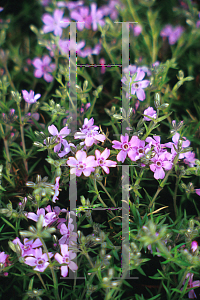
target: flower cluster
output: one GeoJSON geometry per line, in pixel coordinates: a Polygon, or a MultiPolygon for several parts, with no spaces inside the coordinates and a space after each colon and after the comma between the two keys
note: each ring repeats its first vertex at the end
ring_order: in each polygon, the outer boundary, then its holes
{"type": "Polygon", "coordinates": [[[170,25],[166,25],[161,31],[160,33],[161,37],[165,37],[164,38],[168,37],[169,43],[170,45],[174,45],[178,40],[181,36],[184,31],[184,28],[182,26],[178,26],[174,28],[170,25]]]}

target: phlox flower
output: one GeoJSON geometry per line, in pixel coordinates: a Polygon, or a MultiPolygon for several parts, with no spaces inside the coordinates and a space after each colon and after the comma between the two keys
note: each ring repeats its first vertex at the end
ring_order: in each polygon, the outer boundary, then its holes
{"type": "Polygon", "coordinates": [[[77,238],[77,233],[73,232],[74,228],[74,226],[75,225],[71,224],[73,220],[72,218],[69,218],[68,228],[66,225],[67,224],[62,223],[60,227],[60,232],[62,236],[59,240],[59,244],[61,245],[62,244],[66,244],[70,245],[73,243],[71,242],[76,242],[77,238]]]}
{"type": "Polygon", "coordinates": [[[196,241],[192,241],[191,246],[192,253],[193,252],[195,252],[198,248],[198,243],[196,241]]]}
{"type": "Polygon", "coordinates": [[[130,155],[132,161],[136,161],[138,160],[146,154],[151,148],[149,144],[145,146],[145,141],[141,140],[136,136],[133,136],[132,139],[132,151],[130,155]]]}
{"type": "Polygon", "coordinates": [[[81,41],[77,43],[74,43],[74,41],[66,40],[62,40],[60,39],[58,43],[60,50],[62,54],[69,54],[69,51],[72,50],[76,51],[77,55],[80,56],[81,56],[80,53],[81,55],[81,50],[85,45],[85,41],[81,41]]]}
{"type": "MultiPolygon", "coordinates": [[[[144,76],[145,78],[145,73],[141,68],[137,68],[137,73],[136,77],[133,82],[134,83],[131,83],[132,79],[132,77],[130,77],[131,89],[131,95],[132,95],[136,94],[137,98],[141,101],[145,100],[146,96],[144,91],[143,89],[147,87],[149,85],[150,81],[148,80],[143,80],[144,76]]],[[[124,76],[121,80],[126,86],[127,84],[127,78],[124,76]]]]}
{"type": "Polygon", "coordinates": [[[12,242],[16,245],[17,243],[20,247],[21,251],[21,256],[23,257],[31,255],[34,255],[34,248],[39,248],[37,247],[42,246],[42,244],[39,238],[38,237],[35,241],[33,240],[28,240],[28,238],[24,238],[24,240],[22,244],[20,240],[17,236],[12,242]]]}
{"type": "Polygon", "coordinates": [[[184,163],[188,165],[190,166],[188,167],[193,167],[197,164],[195,162],[196,160],[195,153],[190,151],[189,151],[185,153],[184,163]]]}
{"type": "MultiPolygon", "coordinates": [[[[148,107],[146,110],[145,109],[143,114],[155,119],[156,119],[157,115],[156,111],[152,108],[154,107],[148,107]]],[[[147,118],[149,117],[144,116],[144,120],[147,121],[151,121],[151,119],[147,118]]]]}
{"type": "Polygon", "coordinates": [[[94,125],[94,120],[92,117],[89,121],[87,118],[85,118],[84,123],[81,129],[79,130],[82,132],[76,132],[74,136],[75,139],[85,139],[84,143],[85,143],[86,146],[91,146],[95,143],[100,142],[98,141],[104,142],[106,138],[104,135],[99,133],[98,131],[99,127],[94,125]]]}
{"type": "MultiPolygon", "coordinates": [[[[173,156],[174,157],[175,157],[177,153],[175,149],[174,150],[174,145],[177,150],[178,146],[178,143],[180,136],[179,132],[178,134],[177,132],[172,138],[173,143],[171,142],[165,144],[166,147],[171,148],[171,152],[173,156]]],[[[182,143],[182,149],[186,148],[190,145],[190,141],[188,140],[184,137],[183,136],[184,141],[182,143]]],[[[180,153],[179,155],[179,159],[181,159],[185,157],[187,152],[185,153],[180,153]]]]}
{"type": "Polygon", "coordinates": [[[27,218],[32,220],[36,222],[38,221],[40,215],[42,214],[44,216],[43,223],[43,227],[45,227],[52,223],[56,220],[57,220],[57,218],[55,212],[50,212],[46,214],[45,215],[45,210],[44,208],[40,208],[39,210],[38,208],[36,214],[32,212],[26,213],[26,216],[27,218]]]}
{"type": "Polygon", "coordinates": [[[89,29],[91,29],[92,20],[92,16],[91,16],[89,11],[89,7],[80,7],[76,10],[72,10],[70,14],[71,19],[78,21],[77,24],[77,29],[79,30],[83,30],[84,28],[89,29]]]}
{"type": "MultiPolygon", "coordinates": [[[[190,273],[189,272],[186,276],[186,279],[189,277],[188,285],[187,288],[200,287],[200,282],[199,280],[195,281],[193,281],[193,278],[194,274],[190,273]]],[[[193,299],[197,298],[196,293],[195,295],[194,289],[193,289],[189,291],[188,296],[189,299],[193,299]]],[[[183,283],[184,286],[186,280],[185,280],[183,283]]],[[[181,290],[183,289],[182,287],[181,290]]]]}
{"type": "Polygon", "coordinates": [[[111,146],[115,149],[119,149],[122,150],[118,153],[117,158],[117,160],[122,162],[123,164],[128,154],[128,157],[132,160],[135,153],[132,148],[133,147],[135,146],[135,142],[137,137],[135,136],[132,137],[130,141],[129,142],[129,137],[127,133],[125,133],[125,136],[121,135],[120,138],[121,142],[120,142],[116,140],[112,141],[112,143],[115,144],[111,146]]]}
{"type": "Polygon", "coordinates": [[[119,12],[116,8],[117,5],[121,7],[119,8],[122,9],[124,8],[121,3],[120,1],[116,0],[110,0],[108,4],[106,5],[101,6],[101,10],[104,16],[108,16],[109,15],[112,20],[116,20],[116,19],[118,16],[119,12]]]}
{"type": "MultiPolygon", "coordinates": [[[[8,259],[9,255],[7,254],[4,253],[6,252],[0,252],[0,264],[4,265],[0,267],[2,268],[0,269],[3,269],[9,265],[10,265],[10,261],[8,259]]],[[[8,273],[6,272],[4,272],[4,276],[8,276],[8,273]]]]}
{"type": "Polygon", "coordinates": [[[154,172],[154,178],[158,180],[159,179],[163,179],[165,176],[164,168],[166,170],[170,170],[174,164],[170,161],[171,157],[170,153],[166,152],[163,153],[158,156],[157,154],[150,160],[154,163],[149,165],[152,172],[154,172]]]}
{"type": "Polygon", "coordinates": [[[200,196],[200,189],[195,189],[195,193],[200,196]]]}
{"type": "Polygon", "coordinates": [[[92,3],[91,6],[91,11],[92,23],[92,27],[94,31],[96,31],[98,27],[97,26],[98,24],[103,27],[105,25],[105,21],[101,19],[104,17],[103,11],[101,9],[97,9],[97,5],[96,3],[92,3]]]}
{"type": "Polygon", "coordinates": [[[56,67],[56,65],[55,63],[51,63],[51,58],[47,55],[45,55],[42,59],[38,58],[35,58],[32,63],[33,65],[36,69],[34,72],[34,76],[37,78],[41,78],[43,76],[45,80],[45,81],[50,82],[54,81],[53,80],[53,76],[48,73],[50,73],[54,71],[56,67]]]}
{"type": "Polygon", "coordinates": [[[94,156],[87,156],[86,152],[85,152],[81,150],[77,150],[75,157],[77,158],[71,157],[70,156],[68,160],[67,161],[67,165],[71,167],[70,172],[71,174],[75,174],[79,177],[83,173],[86,177],[90,176],[91,172],[94,172],[97,165],[97,163],[94,156]]]}
{"type": "Polygon", "coordinates": [[[62,28],[66,28],[69,25],[70,21],[68,18],[63,18],[64,11],[57,9],[56,8],[53,14],[53,17],[47,13],[42,16],[42,20],[45,25],[44,24],[43,29],[44,33],[52,32],[53,31],[55,36],[60,36],[61,38],[62,32],[62,28]]]}
{"type": "Polygon", "coordinates": [[[77,53],[79,56],[84,58],[90,55],[98,55],[100,53],[101,49],[102,48],[100,44],[96,44],[94,48],[93,49],[90,47],[85,47],[85,49],[81,50],[80,49],[78,53],[77,53]]]}
{"type": "Polygon", "coordinates": [[[153,152],[156,152],[158,155],[164,152],[165,144],[160,144],[161,138],[160,136],[153,136],[153,138],[151,137],[147,137],[145,141],[150,144],[153,149],[153,152]]]}
{"type": "Polygon", "coordinates": [[[109,160],[106,159],[108,158],[110,154],[110,150],[106,148],[101,154],[99,150],[95,150],[95,153],[97,161],[98,166],[102,167],[102,169],[107,173],[105,174],[109,174],[109,167],[116,167],[117,163],[117,162],[109,160]]]}
{"type": "Polygon", "coordinates": [[[33,90],[29,90],[31,91],[29,92],[25,90],[22,90],[23,97],[26,102],[30,104],[32,104],[36,102],[41,96],[41,94],[38,94],[34,95],[34,91],[33,90]]]}
{"type": "MultiPolygon", "coordinates": [[[[43,254],[42,252],[42,248],[37,248],[34,250],[34,254],[33,256],[29,256],[25,257],[25,259],[24,263],[30,266],[35,267],[34,269],[35,271],[44,272],[44,270],[48,267],[49,263],[48,258],[46,253],[43,254]]],[[[53,254],[50,252],[48,253],[50,258],[53,257],[53,254]]]]}
{"type": "Polygon", "coordinates": [[[168,37],[169,41],[170,46],[171,45],[174,45],[178,40],[182,34],[184,30],[185,29],[181,26],[178,26],[174,28],[170,25],[167,25],[161,30],[160,35],[163,37],[168,37]]]}
{"type": "Polygon", "coordinates": [[[68,268],[70,268],[73,272],[77,270],[78,268],[78,267],[75,262],[71,261],[76,257],[76,253],[73,253],[71,249],[69,252],[68,247],[68,245],[64,244],[65,245],[60,245],[61,249],[61,254],[57,253],[56,252],[55,256],[54,256],[58,263],[61,264],[61,274],[64,278],[65,277],[68,275],[68,268]]]}
{"type": "MultiPolygon", "coordinates": [[[[54,212],[56,216],[55,218],[58,225],[57,226],[58,229],[60,229],[61,224],[65,222],[66,222],[66,218],[61,218],[58,216],[62,213],[69,213],[68,210],[63,208],[62,210],[59,206],[56,206],[52,208],[51,207],[49,204],[46,208],[45,206],[45,209],[48,213],[53,212],[54,212]]],[[[71,214],[76,214],[73,212],[71,212],[71,214]]]]}
{"type": "Polygon", "coordinates": [[[135,25],[134,23],[133,28],[134,36],[139,36],[141,34],[142,30],[142,26],[140,25],[135,25]]]}
{"type": "Polygon", "coordinates": [[[62,143],[65,147],[66,145],[65,140],[63,138],[67,136],[70,132],[71,130],[66,126],[59,131],[61,132],[58,132],[58,130],[55,125],[50,125],[52,126],[48,126],[48,129],[49,133],[53,135],[53,136],[57,136],[57,138],[55,142],[59,143],[54,147],[54,152],[59,152],[61,148],[62,143]]]}
{"type": "Polygon", "coordinates": [[[54,186],[55,193],[54,194],[52,201],[53,202],[54,202],[55,204],[56,200],[60,200],[58,199],[59,191],[59,183],[60,177],[56,177],[56,182],[54,186]]]}

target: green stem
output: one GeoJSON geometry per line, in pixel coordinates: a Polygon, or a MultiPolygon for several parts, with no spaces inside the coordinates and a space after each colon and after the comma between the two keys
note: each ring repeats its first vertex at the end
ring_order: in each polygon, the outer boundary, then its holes
{"type": "Polygon", "coordinates": [[[173,198],[174,211],[176,219],[177,219],[177,207],[176,202],[177,194],[178,186],[180,178],[178,177],[176,177],[176,181],[174,193],[173,198]]]}
{"type": "MultiPolygon", "coordinates": [[[[23,128],[24,124],[22,122],[21,112],[20,105],[21,104],[17,103],[19,115],[20,126],[20,130],[22,143],[22,148],[25,155],[26,155],[26,149],[24,135],[24,130],[23,128]]],[[[25,169],[28,175],[28,164],[26,158],[23,158],[23,162],[24,162],[25,169]]]]}
{"type": "Polygon", "coordinates": [[[51,271],[53,281],[54,285],[54,287],[56,295],[56,299],[59,300],[60,300],[59,294],[58,291],[58,286],[56,276],[53,268],[51,264],[51,260],[49,256],[48,250],[44,241],[42,237],[39,237],[40,240],[43,246],[44,250],[47,255],[49,263],[49,267],[51,271]]]}
{"type": "Polygon", "coordinates": [[[108,207],[107,206],[102,199],[97,188],[96,179],[93,179],[94,188],[96,193],[99,200],[103,205],[104,207],[108,207]]]}
{"type": "Polygon", "coordinates": [[[176,164],[178,160],[179,154],[181,153],[178,153],[175,158],[174,161],[172,168],[168,171],[165,177],[162,181],[156,192],[156,193],[153,198],[151,202],[150,200],[149,208],[151,208],[151,207],[154,203],[158,195],[165,185],[166,182],[173,169],[173,168],[176,164]]]}
{"type": "Polygon", "coordinates": [[[42,284],[45,290],[47,291],[47,288],[39,272],[36,272],[36,273],[42,284]]]}
{"type": "Polygon", "coordinates": [[[8,78],[10,85],[15,92],[16,90],[15,86],[12,80],[8,69],[6,64],[6,62],[3,66],[5,70],[5,72],[8,78]]]}
{"type": "Polygon", "coordinates": [[[95,105],[97,98],[96,96],[93,101],[92,105],[90,109],[90,111],[88,115],[88,119],[90,119],[91,115],[95,105]]]}
{"type": "Polygon", "coordinates": [[[104,186],[100,181],[97,181],[101,186],[104,190],[114,205],[116,208],[116,204],[114,200],[110,195],[107,190],[104,186]]]}

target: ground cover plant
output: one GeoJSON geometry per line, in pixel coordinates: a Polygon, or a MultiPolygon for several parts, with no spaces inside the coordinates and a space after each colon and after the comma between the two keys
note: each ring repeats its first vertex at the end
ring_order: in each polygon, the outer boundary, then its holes
{"type": "Polygon", "coordinates": [[[1,2],[0,13],[0,175],[0,298],[17,299],[79,299],[127,299],[131,300],[154,299],[200,299],[200,270],[199,241],[200,225],[200,162],[199,158],[200,114],[200,57],[200,9],[198,1],[115,0],[103,1],[64,1],[42,0],[14,2],[10,0],[1,2]]]}

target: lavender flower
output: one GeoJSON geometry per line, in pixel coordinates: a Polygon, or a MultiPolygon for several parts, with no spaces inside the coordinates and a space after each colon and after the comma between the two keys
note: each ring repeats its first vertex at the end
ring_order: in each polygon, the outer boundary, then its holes
{"type": "MultiPolygon", "coordinates": [[[[193,278],[194,274],[190,273],[189,272],[186,276],[186,279],[189,277],[188,286],[186,287],[191,288],[196,287],[200,287],[200,282],[199,280],[195,281],[193,281],[193,278]]],[[[193,289],[191,290],[190,290],[188,294],[188,298],[192,299],[197,298],[197,297],[193,289]]],[[[186,280],[185,280],[183,283],[184,286],[186,280]]],[[[182,287],[181,290],[183,289],[182,287]]]]}
{"type": "Polygon", "coordinates": [[[72,10],[70,14],[71,19],[73,19],[77,21],[77,26],[78,30],[83,30],[84,28],[89,29],[91,29],[92,19],[92,17],[89,12],[89,7],[79,7],[78,10],[72,10]]]}
{"type": "Polygon", "coordinates": [[[38,94],[34,95],[34,91],[32,90],[30,90],[29,94],[28,91],[24,90],[22,90],[23,97],[26,102],[30,104],[32,104],[36,102],[41,96],[41,94],[38,94]]]}
{"type": "Polygon", "coordinates": [[[174,164],[170,161],[171,157],[170,153],[166,152],[163,153],[158,156],[157,154],[150,160],[154,163],[152,164],[150,164],[150,168],[154,173],[154,178],[158,180],[159,179],[163,179],[165,176],[164,168],[166,170],[170,170],[174,164]]]}
{"type": "MultiPolygon", "coordinates": [[[[157,114],[155,110],[154,111],[153,107],[148,107],[146,110],[145,109],[143,114],[155,119],[157,118],[157,114]]],[[[144,116],[144,120],[147,121],[151,121],[151,119],[147,118],[149,117],[144,116]]]]}
{"type": "MultiPolygon", "coordinates": [[[[174,145],[176,149],[178,148],[178,144],[180,136],[179,132],[178,134],[177,132],[172,138],[173,143],[171,142],[165,144],[166,147],[171,148],[171,152],[173,156],[174,157],[175,157],[177,153],[174,148],[174,145]]],[[[188,140],[184,137],[183,136],[184,141],[182,143],[182,149],[186,148],[190,145],[190,141],[188,140]]],[[[180,153],[179,155],[179,159],[183,159],[186,155],[187,151],[186,153],[180,153]]]]}
{"type": "MultiPolygon", "coordinates": [[[[43,254],[42,252],[42,248],[39,248],[34,250],[34,256],[30,256],[26,257],[24,263],[30,266],[34,266],[35,267],[34,269],[35,271],[44,272],[44,270],[48,267],[49,263],[48,258],[46,253],[43,254]]],[[[48,252],[50,258],[54,255],[50,252],[48,252]]]]}
{"type": "Polygon", "coordinates": [[[60,36],[61,38],[62,32],[62,28],[66,28],[69,25],[70,21],[68,18],[63,18],[64,11],[57,9],[56,8],[53,14],[53,18],[52,16],[48,14],[44,14],[42,17],[42,20],[44,23],[43,29],[44,33],[52,32],[53,31],[55,36],[60,36]]]}
{"type": "Polygon", "coordinates": [[[55,213],[56,212],[50,212],[45,215],[45,210],[44,208],[40,208],[39,210],[38,208],[36,214],[32,212],[26,213],[26,216],[27,218],[32,220],[36,222],[38,221],[40,215],[42,214],[44,216],[43,223],[43,227],[45,227],[49,225],[54,222],[57,218],[57,217],[55,213]]]}
{"type": "Polygon", "coordinates": [[[59,200],[58,196],[59,194],[59,183],[60,177],[56,177],[56,182],[54,187],[55,193],[53,197],[52,202],[54,202],[55,204],[56,200],[59,200]]]}
{"type": "Polygon", "coordinates": [[[36,69],[34,72],[34,76],[37,78],[41,78],[43,76],[46,81],[49,82],[53,81],[53,76],[49,74],[49,73],[53,72],[56,68],[56,64],[52,63],[51,65],[51,58],[47,55],[45,55],[42,59],[36,58],[34,59],[32,63],[33,65],[36,69]]]}
{"type": "Polygon", "coordinates": [[[125,136],[121,135],[120,138],[121,142],[120,142],[116,140],[112,141],[112,143],[115,144],[111,146],[115,149],[119,149],[122,150],[118,153],[117,158],[117,160],[122,162],[122,164],[125,160],[127,156],[132,160],[134,159],[135,151],[131,148],[134,147],[136,144],[136,140],[139,139],[135,136],[132,137],[130,141],[129,142],[129,137],[127,133],[125,133],[125,136]]]}
{"type": "MultiPolygon", "coordinates": [[[[145,76],[145,72],[140,69],[142,68],[137,68],[137,72],[136,79],[135,77],[133,84],[132,81],[132,77],[130,77],[131,89],[131,95],[132,95],[136,94],[138,99],[139,100],[141,101],[145,100],[146,96],[144,91],[143,89],[147,87],[149,85],[150,81],[148,80],[143,80],[143,79],[145,76]]],[[[125,76],[124,76],[121,81],[125,84],[127,85],[127,80],[125,76]]]]}
{"type": "Polygon", "coordinates": [[[60,232],[62,235],[63,236],[59,239],[59,243],[60,245],[63,244],[67,244],[71,246],[74,241],[75,243],[77,239],[77,235],[74,231],[73,233],[74,227],[74,226],[75,225],[71,224],[73,220],[72,218],[69,218],[68,228],[66,225],[67,224],[61,224],[60,228],[60,232]]]}
{"type": "Polygon", "coordinates": [[[48,126],[48,129],[49,133],[53,135],[53,136],[57,136],[56,142],[58,143],[54,148],[54,152],[59,152],[61,148],[62,143],[66,148],[66,143],[64,141],[66,140],[62,139],[67,136],[70,132],[71,130],[66,126],[59,131],[61,132],[58,132],[58,130],[55,125],[50,125],[52,126],[48,126]]]}
{"type": "Polygon", "coordinates": [[[76,152],[76,158],[73,157],[69,157],[67,164],[68,166],[72,167],[70,171],[71,174],[75,174],[79,177],[83,173],[86,177],[90,176],[91,172],[94,172],[97,165],[97,163],[94,156],[87,156],[86,152],[80,150],[76,152]]]}
{"type": "Polygon", "coordinates": [[[160,35],[163,37],[168,37],[169,41],[170,46],[171,45],[174,45],[178,40],[184,31],[184,28],[182,26],[178,26],[174,28],[170,25],[167,25],[161,30],[160,35]]]}
{"type": "Polygon", "coordinates": [[[77,270],[78,268],[78,267],[75,262],[71,261],[73,259],[76,257],[76,254],[72,252],[72,250],[69,251],[68,249],[68,245],[60,245],[61,249],[61,255],[58,253],[54,254],[56,255],[54,256],[58,263],[62,265],[61,268],[61,274],[64,278],[65,277],[68,275],[68,268],[70,268],[73,272],[77,270]]]}
{"type": "Polygon", "coordinates": [[[102,19],[104,15],[103,16],[103,11],[101,9],[97,9],[97,5],[96,3],[92,3],[91,6],[91,10],[92,24],[93,26],[92,27],[94,31],[96,31],[98,27],[97,26],[98,24],[103,27],[105,25],[105,21],[103,20],[102,19]]]}
{"type": "Polygon", "coordinates": [[[109,174],[109,168],[107,167],[116,167],[117,163],[117,162],[109,160],[106,159],[108,158],[110,154],[110,150],[106,148],[101,154],[99,150],[95,150],[95,153],[97,161],[98,166],[102,167],[102,169],[107,173],[105,174],[109,174]]]}
{"type": "Polygon", "coordinates": [[[12,242],[16,245],[17,243],[20,247],[21,251],[21,256],[23,257],[27,256],[34,255],[35,251],[34,253],[34,248],[36,248],[40,246],[42,246],[42,244],[39,238],[38,237],[35,241],[33,240],[28,240],[28,238],[25,238],[22,245],[21,241],[17,236],[12,242]]]}
{"type": "Polygon", "coordinates": [[[192,241],[191,246],[192,253],[193,252],[195,252],[198,248],[198,243],[196,241],[192,241]]]}

